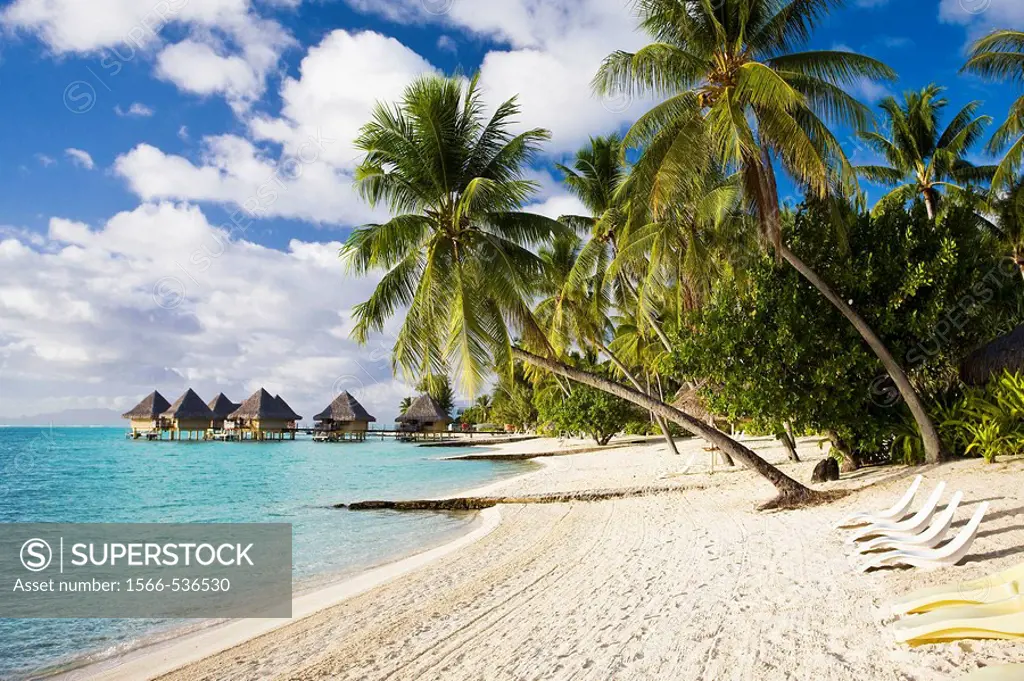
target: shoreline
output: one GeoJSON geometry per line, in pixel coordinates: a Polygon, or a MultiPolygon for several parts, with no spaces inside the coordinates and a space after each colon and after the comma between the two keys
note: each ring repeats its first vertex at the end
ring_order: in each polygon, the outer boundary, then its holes
{"type": "Polygon", "coordinates": [[[224,651],[351,599],[436,561],[486,536],[500,525],[501,510],[494,508],[480,511],[465,534],[440,545],[364,571],[334,584],[321,587],[293,598],[291,618],[272,619],[262,618],[234,619],[135,649],[122,656],[101,661],[44,678],[56,681],[84,681],[91,678],[100,681],[135,681],[152,678],[171,672],[190,663],[224,651]]]}
{"type": "MultiPolygon", "coordinates": [[[[988,641],[907,648],[894,644],[885,603],[914,589],[982,577],[1018,563],[1024,554],[1024,456],[991,464],[969,459],[941,466],[867,468],[826,487],[852,493],[828,505],[766,513],[756,511],[756,503],[771,496],[773,486],[744,468],[713,467],[699,440],[680,441],[683,457],[672,457],[663,446],[629,447],[537,460],[538,469],[462,492],[522,497],[544,494],[573,495],[597,489],[648,489],[653,493],[617,499],[540,504],[506,503],[480,512],[473,533],[402,563],[407,569],[371,580],[328,601],[321,591],[307,613],[262,630],[238,624],[233,636],[211,635],[202,646],[184,644],[120,659],[121,667],[73,677],[119,681],[160,676],[160,681],[249,681],[267,678],[295,681],[375,681],[379,679],[416,679],[420,681],[517,681],[524,678],[622,679],[749,678],[770,681],[798,678],[827,678],[837,681],[900,677],[926,681],[951,681],[982,666],[1024,661],[1024,650],[1004,641],[988,641]],[[963,564],[935,571],[887,570],[864,575],[834,523],[852,511],[888,507],[916,473],[925,476],[924,489],[944,480],[965,494],[955,527],[961,527],[979,502],[992,503],[981,534],[963,564]]],[[[765,441],[758,451],[793,477],[805,481],[824,454],[813,437],[799,439],[800,463],[789,462],[786,451],[765,441]]],[[[507,453],[552,446],[544,441],[498,448],[507,453]]]]}
{"type": "MultiPolygon", "coordinates": [[[[473,516],[465,529],[417,547],[410,552],[401,552],[379,564],[357,569],[336,578],[313,576],[311,581],[324,580],[309,589],[300,589],[293,594],[292,617],[285,619],[240,619],[177,625],[153,634],[154,641],[141,640],[126,652],[76,665],[72,659],[63,668],[27,676],[31,681],[85,681],[91,679],[106,681],[131,681],[158,676],[196,660],[222,651],[341,603],[440,559],[486,536],[500,525],[501,513],[497,507],[461,512],[473,516]]],[[[463,489],[444,496],[475,496],[542,472],[546,464],[536,461],[533,469],[472,488],[463,489]]],[[[505,459],[511,463],[533,463],[512,457],[505,459]]],[[[492,449],[496,445],[479,445],[479,449],[492,449]]]]}

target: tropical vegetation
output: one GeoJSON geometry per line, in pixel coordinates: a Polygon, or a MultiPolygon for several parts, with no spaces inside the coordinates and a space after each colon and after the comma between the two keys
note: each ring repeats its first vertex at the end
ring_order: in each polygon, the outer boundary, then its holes
{"type": "Polygon", "coordinates": [[[938,217],[943,192],[956,195],[961,199],[970,184],[991,178],[995,171],[993,167],[977,167],[965,158],[980,139],[992,117],[976,114],[982,102],[973,101],[964,106],[944,129],[940,129],[940,115],[950,103],[940,96],[944,89],[933,84],[917,92],[906,92],[902,105],[893,97],[884,97],[879,106],[883,113],[882,125],[890,132],[888,137],[876,131],[861,131],[860,136],[887,164],[857,166],[858,173],[868,179],[893,189],[876,203],[876,212],[892,205],[904,205],[913,198],[921,197],[931,220],[938,217]]]}
{"type": "MultiPolygon", "coordinates": [[[[976,166],[967,159],[991,122],[976,102],[964,103],[943,126],[947,102],[939,85],[881,101],[881,121],[849,93],[853,84],[897,77],[884,63],[849,51],[801,50],[841,0],[637,0],[640,26],[654,41],[636,53],[612,53],[596,72],[595,91],[652,97],[658,101],[624,136],[596,137],[555,170],[586,211],[554,220],[531,211],[540,188],[528,172],[550,135],[543,129],[520,130],[515,97],[486,112],[477,79],[428,75],[415,80],[398,102],[380,102],[355,142],[363,157],[356,171],[356,187],[368,204],[389,209],[391,219],[354,230],[341,252],[351,272],[384,274],[370,298],[355,308],[355,337],[364,343],[393,317],[402,317],[392,356],[395,369],[434,395],[441,377],[454,375],[463,394],[476,398],[494,375],[493,391],[464,412],[464,421],[589,434],[601,442],[620,430],[691,433],[769,480],[779,492],[775,503],[809,502],[821,497],[714,426],[674,406],[678,395],[697,393],[715,413],[793,445],[793,432],[825,433],[851,467],[867,460],[941,461],[951,455],[983,455],[1016,450],[1009,414],[1015,414],[1007,377],[986,398],[958,383],[957,366],[966,353],[1019,323],[1024,309],[1024,218],[1020,171],[1024,150],[1024,97],[988,143],[990,151],[1009,149],[994,166],[976,166]],[[879,159],[855,167],[836,135],[838,129],[853,130],[879,159]],[[881,183],[888,190],[883,199],[866,211],[864,188],[881,183]],[[803,197],[800,206],[781,205],[780,183],[791,185],[803,197]]],[[[1021,84],[1024,54],[1022,34],[1000,31],[978,42],[965,69],[1021,84]]]]}

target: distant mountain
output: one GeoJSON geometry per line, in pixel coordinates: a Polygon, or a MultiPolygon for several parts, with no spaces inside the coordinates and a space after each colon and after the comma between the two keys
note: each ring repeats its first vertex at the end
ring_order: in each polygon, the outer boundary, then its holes
{"type": "Polygon", "coordinates": [[[23,417],[0,417],[0,425],[15,426],[43,425],[66,426],[116,426],[125,424],[120,412],[114,410],[98,409],[71,409],[58,412],[40,414],[23,417]]]}

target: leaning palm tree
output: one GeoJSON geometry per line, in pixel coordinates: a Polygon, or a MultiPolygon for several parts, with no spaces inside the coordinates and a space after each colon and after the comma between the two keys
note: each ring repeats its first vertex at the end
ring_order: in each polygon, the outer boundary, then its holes
{"type": "Polygon", "coordinates": [[[399,405],[400,415],[405,415],[411,406],[413,401],[411,397],[406,397],[401,400],[399,405]]]}
{"type": "Polygon", "coordinates": [[[819,276],[784,245],[775,165],[779,165],[810,198],[857,194],[856,173],[828,124],[865,129],[871,112],[845,91],[862,79],[895,79],[894,71],[872,58],[845,51],[792,51],[807,42],[814,28],[834,9],[842,6],[844,0],[635,0],[642,28],[657,41],[635,53],[615,52],[605,59],[593,83],[600,93],[668,97],[637,121],[625,139],[627,147],[644,150],[633,174],[656,215],[672,208],[666,194],[706,172],[740,175],[747,207],[756,217],[760,238],[810,282],[852,323],[883,364],[916,419],[930,462],[944,458],[945,450],[926,409],[899,363],[869,325],[819,276]]]}
{"type": "Polygon", "coordinates": [[[386,224],[371,224],[353,231],[341,252],[353,272],[385,271],[369,300],[354,307],[354,338],[364,343],[402,309],[407,311],[395,340],[392,358],[395,368],[418,377],[453,368],[470,396],[491,365],[509,374],[516,360],[622,398],[659,415],[712,442],[771,482],[778,492],[777,502],[788,503],[812,500],[816,493],[797,482],[727,435],[642,392],[560,362],[529,308],[544,272],[542,259],[532,250],[566,232],[563,224],[523,211],[536,187],[524,177],[525,166],[548,136],[545,130],[530,130],[515,137],[508,131],[519,111],[514,98],[500,105],[488,121],[475,78],[466,85],[462,79],[425,75],[409,86],[398,105],[379,104],[355,143],[366,154],[356,170],[357,190],[372,206],[386,205],[394,215],[386,224]]]}
{"type": "MultiPolygon", "coordinates": [[[[610,339],[615,334],[612,322],[604,293],[605,286],[604,273],[601,268],[580,287],[574,284],[572,274],[577,271],[581,252],[580,238],[572,233],[555,240],[551,246],[540,249],[539,254],[544,264],[546,273],[538,288],[543,297],[537,304],[534,313],[558,356],[566,356],[575,347],[580,347],[605,356],[622,376],[638,391],[651,395],[651,390],[640,382],[635,373],[610,347],[610,339]]],[[[662,432],[670,453],[679,454],[667,424],[661,416],[654,414],[654,420],[662,432]]]]}
{"type": "MultiPolygon", "coordinates": [[[[1024,84],[1024,31],[1012,30],[997,30],[977,41],[972,47],[970,58],[962,70],[992,80],[1005,81],[1019,85],[1024,84]]],[[[1024,160],[1024,96],[1020,96],[1012,105],[1007,119],[995,132],[989,146],[990,153],[1006,152],[992,179],[992,191],[999,191],[1013,184],[1024,160]]]]}
{"type": "Polygon", "coordinates": [[[879,105],[890,133],[889,138],[876,131],[861,131],[860,136],[872,149],[883,157],[886,164],[857,166],[858,173],[869,180],[893,188],[876,205],[876,212],[894,205],[902,206],[916,196],[922,197],[930,219],[937,219],[942,191],[961,198],[966,197],[965,185],[976,181],[990,179],[996,168],[990,167],[977,167],[964,158],[981,137],[992,117],[975,115],[982,102],[973,101],[962,108],[943,131],[938,128],[940,115],[948,105],[948,100],[939,97],[945,88],[932,84],[919,91],[905,93],[902,105],[893,97],[885,97],[879,105]]]}
{"type": "MultiPolygon", "coordinates": [[[[605,355],[622,375],[639,391],[650,393],[641,383],[630,368],[617,357],[607,344],[613,328],[608,312],[615,298],[620,302],[630,296],[624,289],[636,289],[624,276],[608,277],[608,266],[617,256],[617,238],[624,229],[630,209],[622,191],[628,176],[628,169],[624,160],[621,137],[614,135],[593,138],[577,152],[571,166],[556,164],[569,191],[578,198],[591,215],[587,216],[562,216],[559,220],[590,237],[577,251],[570,268],[565,273],[554,270],[556,286],[552,318],[565,341],[579,343],[605,355]]],[[[663,434],[670,453],[679,454],[667,423],[661,416],[654,415],[654,420],[663,434]]]]}

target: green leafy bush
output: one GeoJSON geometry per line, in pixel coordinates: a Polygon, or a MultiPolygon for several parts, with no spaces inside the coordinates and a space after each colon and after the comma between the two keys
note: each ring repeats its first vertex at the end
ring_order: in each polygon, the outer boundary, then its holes
{"type": "MultiPolygon", "coordinates": [[[[713,412],[733,421],[749,419],[754,429],[770,432],[775,423],[790,422],[799,430],[837,433],[858,460],[917,462],[922,456],[915,428],[899,396],[873,354],[853,327],[812,287],[791,268],[768,255],[745,259],[742,269],[718,282],[705,306],[691,314],[676,334],[672,371],[676,379],[703,382],[702,395],[713,412]]],[[[967,352],[1018,323],[1024,293],[1019,274],[1005,269],[999,247],[978,226],[972,210],[953,207],[939,223],[928,219],[922,206],[853,216],[845,227],[846,249],[837,246],[835,216],[829,209],[811,204],[785,216],[785,235],[790,248],[846,298],[882,338],[922,393],[942,393],[957,385],[957,366],[967,352]]]]}

